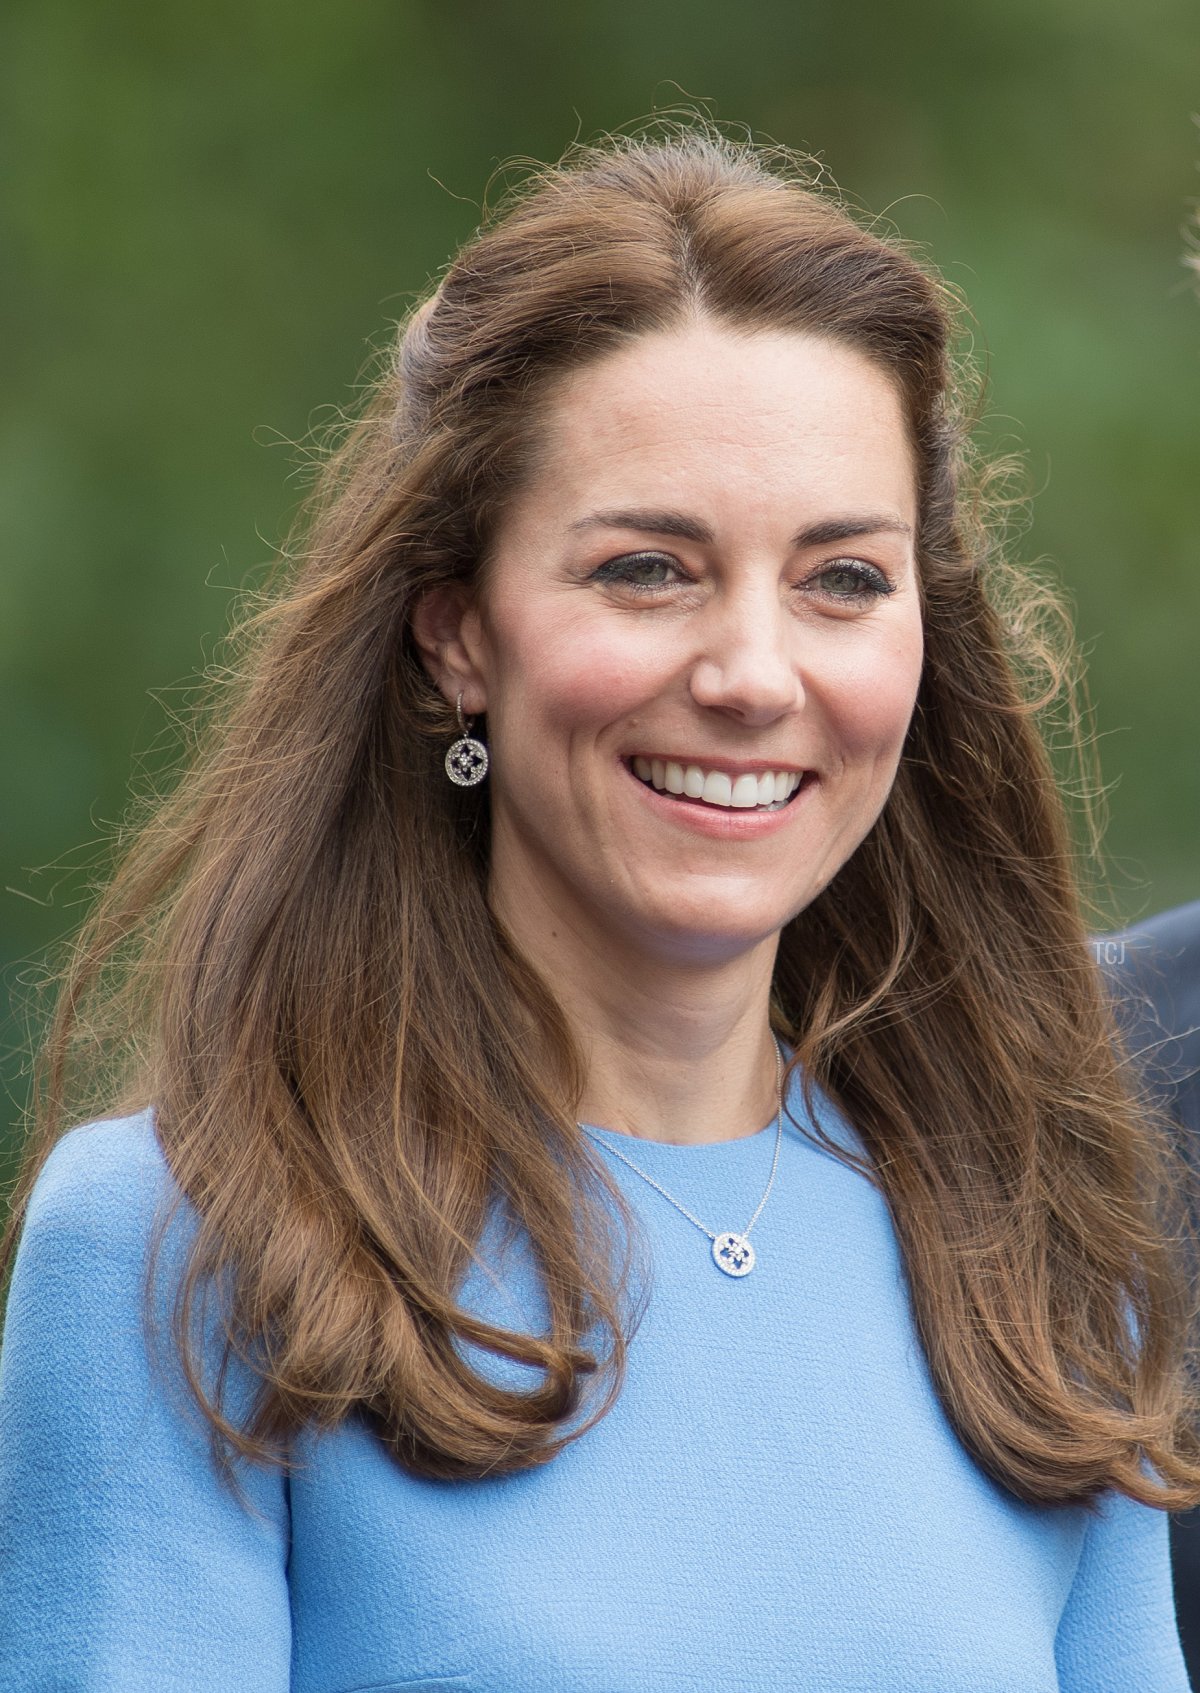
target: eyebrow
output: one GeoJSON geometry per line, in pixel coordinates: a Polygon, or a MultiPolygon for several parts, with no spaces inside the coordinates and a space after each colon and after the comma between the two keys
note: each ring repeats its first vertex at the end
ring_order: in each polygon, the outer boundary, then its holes
{"type": "MultiPolygon", "coordinates": [[[[600,510],[578,519],[569,526],[572,532],[598,528],[625,528],[687,540],[699,544],[713,544],[715,537],[710,527],[698,519],[675,511],[641,508],[600,510]]],[[[888,532],[911,536],[911,526],[892,515],[884,513],[866,513],[822,520],[802,528],[792,539],[792,547],[799,548],[829,544],[869,534],[888,532]]]]}

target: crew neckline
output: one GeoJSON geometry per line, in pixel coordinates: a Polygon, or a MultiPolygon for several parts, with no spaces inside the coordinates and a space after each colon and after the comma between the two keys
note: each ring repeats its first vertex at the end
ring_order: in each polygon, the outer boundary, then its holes
{"type": "MultiPolygon", "coordinates": [[[[601,1134],[616,1146],[662,1146],[663,1150],[675,1153],[699,1153],[712,1150],[718,1146],[750,1146],[775,1133],[775,1116],[763,1129],[755,1129],[752,1134],[732,1134],[722,1141],[653,1141],[638,1134],[626,1134],[620,1129],[607,1129],[598,1122],[581,1122],[578,1127],[592,1134],[601,1134]]],[[[787,1128],[787,1116],[784,1116],[784,1128],[787,1128]]]]}
{"type": "MultiPolygon", "coordinates": [[[[618,1146],[628,1143],[632,1146],[659,1148],[672,1152],[698,1152],[758,1143],[775,1132],[777,1119],[774,1114],[767,1125],[752,1134],[702,1142],[673,1142],[637,1136],[600,1125],[581,1122],[580,1127],[588,1132],[602,1135],[618,1146]]],[[[785,1114],[784,1123],[786,1128],[787,1119],[785,1114]]]]}
{"type": "MultiPolygon", "coordinates": [[[[692,1153],[745,1145],[752,1146],[759,1144],[776,1131],[777,1115],[773,1113],[768,1122],[760,1129],[749,1134],[704,1142],[674,1142],[640,1137],[601,1125],[581,1122],[579,1127],[603,1136],[616,1147],[628,1143],[633,1147],[660,1148],[667,1152],[692,1153]]],[[[789,1120],[787,1108],[802,1091],[801,1071],[797,1070],[785,1077],[783,1125],[785,1139],[789,1120]]],[[[785,1065],[790,1061],[794,1050],[781,1039],[780,1045],[785,1065]]]]}

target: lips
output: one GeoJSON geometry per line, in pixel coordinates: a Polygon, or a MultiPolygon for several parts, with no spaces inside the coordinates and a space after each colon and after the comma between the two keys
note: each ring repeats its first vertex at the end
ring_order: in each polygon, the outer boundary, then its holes
{"type": "Polygon", "coordinates": [[[637,779],[662,793],[724,810],[779,810],[794,796],[803,782],[804,772],[783,768],[755,773],[733,771],[681,761],[638,755],[627,761],[637,779]]]}

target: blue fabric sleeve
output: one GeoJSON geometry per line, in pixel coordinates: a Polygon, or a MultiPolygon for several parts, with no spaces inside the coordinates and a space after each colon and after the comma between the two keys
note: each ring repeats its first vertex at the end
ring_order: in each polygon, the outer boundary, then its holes
{"type": "Polygon", "coordinates": [[[1077,1570],[1059,1625],[1055,1649],[1061,1693],[1189,1693],[1190,1684],[1177,1632],[1169,1552],[1169,1521],[1166,1513],[1115,1494],[1104,1498],[1099,1516],[1089,1519],[1077,1570]]]}
{"type": "MultiPolygon", "coordinates": [[[[14,1264],[0,1364],[0,1689],[51,1693],[282,1693],[289,1685],[291,1636],[287,1568],[289,1534],[286,1487],[280,1472],[242,1464],[237,1473],[251,1510],[219,1479],[210,1457],[206,1426],[177,1403],[187,1384],[166,1393],[143,1338],[142,1291],[154,1208],[170,1179],[148,1115],[72,1130],[54,1149],[35,1184],[14,1264]]],[[[230,1409],[240,1392],[231,1367],[230,1409]]]]}

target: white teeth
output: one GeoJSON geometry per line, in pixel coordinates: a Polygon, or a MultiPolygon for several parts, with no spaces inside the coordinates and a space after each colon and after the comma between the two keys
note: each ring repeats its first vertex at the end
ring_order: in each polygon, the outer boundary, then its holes
{"type": "Polygon", "coordinates": [[[732,780],[722,772],[711,772],[706,776],[701,798],[707,803],[730,807],[732,802],[732,780]]]}
{"type": "Polygon", "coordinates": [[[635,774],[658,790],[699,800],[722,808],[747,809],[777,807],[786,801],[802,781],[801,773],[786,771],[768,771],[759,776],[748,774],[732,777],[721,771],[706,772],[696,765],[637,755],[631,760],[635,774]]]}
{"type": "Polygon", "coordinates": [[[758,802],[758,779],[753,775],[742,775],[733,782],[730,804],[735,808],[754,808],[758,802]]]}

